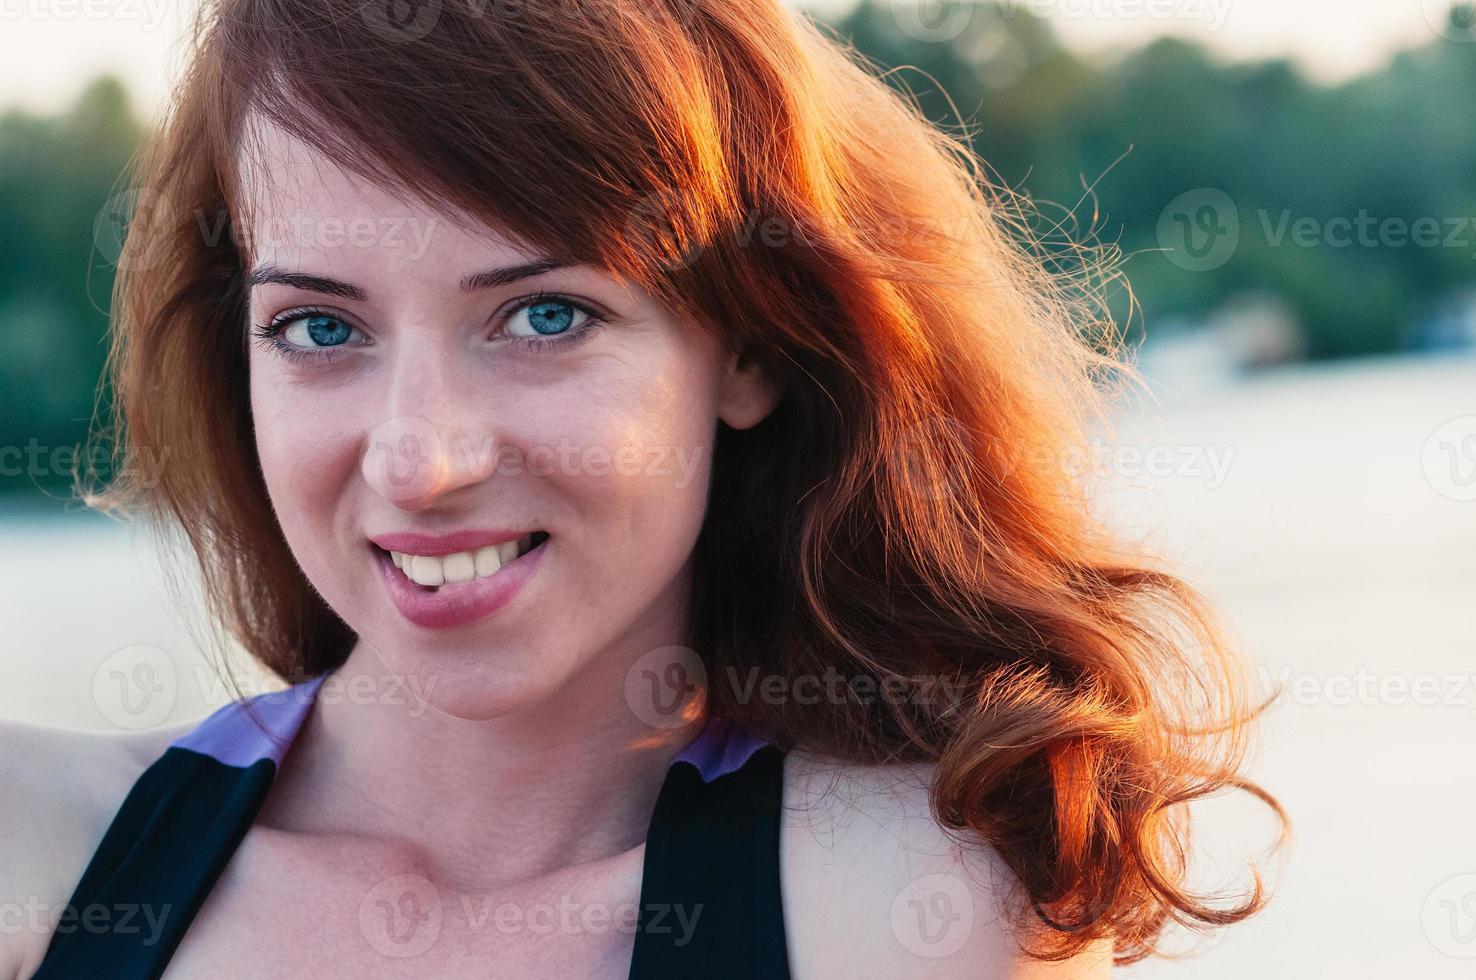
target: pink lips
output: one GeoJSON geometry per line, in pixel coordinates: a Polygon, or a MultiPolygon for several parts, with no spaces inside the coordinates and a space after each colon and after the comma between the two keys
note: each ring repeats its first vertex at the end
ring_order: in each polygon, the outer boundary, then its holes
{"type": "Polygon", "coordinates": [[[415,533],[395,533],[370,536],[369,540],[386,551],[396,551],[419,555],[438,556],[465,551],[474,552],[483,547],[521,538],[535,529],[531,528],[523,530],[505,528],[461,531],[443,535],[430,535],[415,533]]]}
{"type": "Polygon", "coordinates": [[[474,622],[494,613],[513,600],[536,572],[549,542],[545,541],[517,559],[506,563],[493,575],[466,583],[432,589],[413,583],[393,562],[387,550],[406,551],[414,554],[441,555],[464,551],[521,537],[517,532],[470,532],[436,538],[404,534],[379,536],[371,539],[378,547],[370,547],[390,598],[402,615],[414,625],[430,629],[448,629],[474,622]]]}

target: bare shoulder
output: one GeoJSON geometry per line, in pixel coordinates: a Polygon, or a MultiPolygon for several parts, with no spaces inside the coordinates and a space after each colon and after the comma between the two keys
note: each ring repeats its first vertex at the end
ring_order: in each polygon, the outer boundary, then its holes
{"type": "Polygon", "coordinates": [[[842,976],[926,977],[941,980],[1097,980],[1110,975],[1111,950],[1104,945],[1064,963],[1043,963],[1023,957],[1019,937],[1002,901],[1010,895],[1015,879],[997,854],[982,842],[964,848],[933,819],[929,802],[930,766],[873,767],[838,764],[799,751],[786,756],[781,844],[781,873],[790,963],[795,980],[842,976]]]}
{"type": "Polygon", "coordinates": [[[69,898],[87,863],[134,781],[174,740],[199,722],[137,732],[99,733],[0,720],[0,878],[0,980],[29,976],[37,967],[50,939],[57,913],[69,898]]]}

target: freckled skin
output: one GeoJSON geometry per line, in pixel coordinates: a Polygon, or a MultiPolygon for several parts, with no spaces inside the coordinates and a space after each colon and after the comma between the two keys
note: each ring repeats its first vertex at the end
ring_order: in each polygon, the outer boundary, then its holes
{"type": "MultiPolygon", "coordinates": [[[[309,304],[357,327],[329,361],[292,362],[253,338],[250,356],[250,392],[262,469],[284,535],[309,580],[361,638],[350,665],[424,676],[433,705],[460,717],[489,719],[552,698],[569,707],[619,697],[628,665],[654,647],[683,642],[689,559],[705,510],[711,453],[720,417],[739,426],[756,423],[772,406],[776,396],[710,333],[674,316],[645,293],[587,265],[468,295],[457,288],[461,277],[536,257],[493,231],[458,228],[424,205],[349,176],[286,135],[265,127],[260,153],[245,162],[245,186],[256,228],[295,230],[253,245],[251,262],[348,281],[368,292],[367,302],[324,295],[277,283],[254,287],[249,316],[255,325],[309,304]],[[551,534],[540,570],[511,605],[475,623],[449,630],[425,630],[407,622],[389,601],[367,548],[366,535],[394,531],[442,531],[508,525],[551,534]],[[550,336],[537,352],[512,342],[498,326],[531,334],[533,318],[515,302],[541,290],[560,294],[608,312],[610,322],[575,344],[550,336]],[[362,465],[376,435],[416,432],[424,464],[441,478],[406,497],[382,467],[362,465]],[[332,237],[336,227],[378,230],[332,237]]],[[[301,347],[315,343],[303,324],[288,336],[301,347]]]]}

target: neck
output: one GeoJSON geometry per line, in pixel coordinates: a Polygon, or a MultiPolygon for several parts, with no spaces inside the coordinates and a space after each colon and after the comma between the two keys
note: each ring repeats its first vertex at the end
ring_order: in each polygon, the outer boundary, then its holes
{"type": "Polygon", "coordinates": [[[347,836],[385,846],[396,859],[462,885],[495,886],[527,881],[567,868],[608,859],[642,845],[666,769],[701,730],[701,717],[677,729],[655,729],[638,719],[623,698],[623,674],[635,657],[601,655],[596,662],[616,669],[583,671],[575,687],[491,719],[470,720],[447,714],[408,691],[397,697],[354,697],[353,691],[383,691],[384,662],[360,641],[344,664],[328,677],[289,752],[260,821],[282,831],[347,836]]]}

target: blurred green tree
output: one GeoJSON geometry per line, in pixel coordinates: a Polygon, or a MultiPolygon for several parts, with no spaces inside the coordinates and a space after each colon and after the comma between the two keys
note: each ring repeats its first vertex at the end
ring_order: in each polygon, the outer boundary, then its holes
{"type": "Polygon", "coordinates": [[[114,269],[95,245],[95,227],[142,135],[121,82],[111,76],[92,81],[68,111],[51,119],[13,110],[0,117],[0,328],[0,445],[7,449],[0,461],[0,492],[65,488],[76,448],[85,438],[106,353],[107,313],[114,269]]]}

